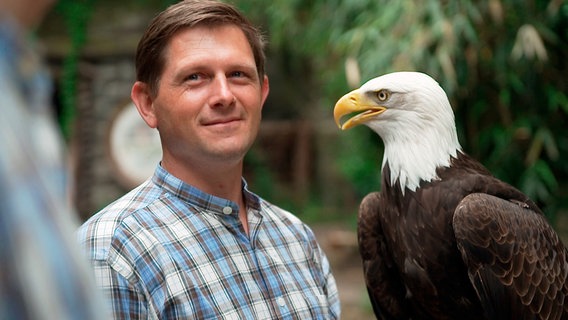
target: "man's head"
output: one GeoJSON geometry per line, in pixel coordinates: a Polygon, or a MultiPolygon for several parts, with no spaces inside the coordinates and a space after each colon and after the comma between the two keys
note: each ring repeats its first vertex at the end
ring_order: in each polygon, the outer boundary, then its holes
{"type": "Polygon", "coordinates": [[[254,142],[260,125],[262,109],[269,91],[269,81],[263,70],[264,59],[261,37],[254,27],[233,7],[215,1],[191,0],[182,2],[169,8],[154,19],[140,43],[137,59],[138,80],[133,85],[131,96],[140,114],[148,126],[159,130],[163,154],[161,165],[176,176],[194,182],[189,176],[208,170],[216,172],[222,167],[232,170],[242,167],[244,156],[254,142]]]}
{"type": "Polygon", "coordinates": [[[185,0],[171,6],[154,18],[146,30],[139,43],[136,54],[136,72],[137,80],[148,84],[151,95],[156,96],[161,75],[164,68],[166,53],[169,41],[174,34],[183,29],[199,26],[211,26],[229,24],[239,27],[245,35],[252,49],[258,73],[259,79],[263,79],[265,59],[263,36],[255,26],[251,24],[245,16],[232,6],[215,0],[185,0]]]}

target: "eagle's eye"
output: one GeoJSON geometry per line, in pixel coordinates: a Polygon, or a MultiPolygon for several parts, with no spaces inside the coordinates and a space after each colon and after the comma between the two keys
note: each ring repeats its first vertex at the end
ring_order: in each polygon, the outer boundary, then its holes
{"type": "Polygon", "coordinates": [[[387,90],[379,90],[376,95],[379,101],[383,102],[387,100],[390,96],[390,92],[387,90]]]}

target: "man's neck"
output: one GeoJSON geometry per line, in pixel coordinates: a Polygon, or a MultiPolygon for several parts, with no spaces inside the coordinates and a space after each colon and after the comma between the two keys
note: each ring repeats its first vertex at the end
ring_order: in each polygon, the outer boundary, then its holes
{"type": "Polygon", "coordinates": [[[242,181],[243,161],[238,162],[231,165],[224,163],[221,165],[213,165],[209,163],[203,165],[195,164],[191,166],[181,165],[177,162],[163,159],[161,164],[168,172],[184,182],[193,186],[208,194],[235,202],[239,207],[239,219],[244,229],[245,233],[249,233],[247,214],[247,210],[242,189],[242,181]]]}
{"type": "Polygon", "coordinates": [[[206,193],[238,203],[242,203],[242,162],[230,165],[217,166],[209,164],[203,165],[196,164],[189,166],[185,164],[180,166],[178,162],[170,161],[163,159],[161,164],[169,173],[175,176],[179,179],[197,188],[206,193]]]}

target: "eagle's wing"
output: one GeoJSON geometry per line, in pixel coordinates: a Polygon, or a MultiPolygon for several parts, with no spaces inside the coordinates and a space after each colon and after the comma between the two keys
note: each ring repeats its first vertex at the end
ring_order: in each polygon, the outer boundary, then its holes
{"type": "Polygon", "coordinates": [[[508,201],[490,195],[477,193],[465,197],[456,208],[453,220],[453,225],[458,247],[468,268],[470,280],[476,290],[488,317],[494,319],[535,319],[535,314],[540,314],[540,319],[557,319],[568,317],[568,288],[567,281],[568,273],[567,252],[558,236],[547,222],[544,216],[529,209],[524,203],[508,201]]]}
{"type": "Polygon", "coordinates": [[[362,260],[365,279],[368,292],[373,308],[375,314],[379,319],[404,318],[409,318],[405,313],[411,309],[407,306],[403,305],[406,292],[397,272],[394,271],[392,260],[385,244],[381,223],[381,196],[379,192],[375,192],[367,195],[362,201],[359,209],[358,226],[358,235],[359,249],[362,260]]]}

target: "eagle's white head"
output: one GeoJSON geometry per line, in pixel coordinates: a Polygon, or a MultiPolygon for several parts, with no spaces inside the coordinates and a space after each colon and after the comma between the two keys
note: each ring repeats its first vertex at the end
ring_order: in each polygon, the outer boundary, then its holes
{"type": "Polygon", "coordinates": [[[461,148],[456,131],[453,111],[445,93],[435,80],[426,74],[415,72],[395,72],[372,79],[359,88],[343,96],[335,105],[334,114],[335,121],[340,128],[345,130],[360,124],[365,124],[378,134],[384,142],[385,150],[382,167],[388,162],[391,173],[391,186],[398,180],[404,193],[405,187],[414,192],[422,180],[427,182],[437,179],[436,168],[450,166],[451,157],[456,157],[461,148]],[[357,114],[341,124],[342,117],[353,113],[357,114]]]}

